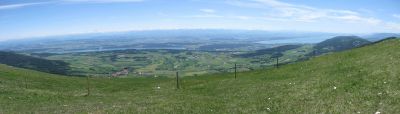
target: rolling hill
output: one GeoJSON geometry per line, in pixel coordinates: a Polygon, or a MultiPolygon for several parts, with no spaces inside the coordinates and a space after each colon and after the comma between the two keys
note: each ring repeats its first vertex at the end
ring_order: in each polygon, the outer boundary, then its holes
{"type": "Polygon", "coordinates": [[[342,51],[358,47],[371,43],[371,42],[360,37],[356,36],[338,36],[330,39],[328,39],[322,42],[318,43],[314,46],[314,50],[315,50],[317,54],[319,54],[331,52],[335,52],[342,51]]]}
{"type": "Polygon", "coordinates": [[[282,53],[286,51],[302,47],[302,45],[282,45],[284,46],[280,46],[271,48],[256,50],[256,51],[252,53],[247,53],[238,55],[236,56],[242,57],[246,57],[244,58],[259,56],[267,54],[272,55],[279,55],[278,57],[282,56],[283,55],[282,53]]]}
{"type": "Polygon", "coordinates": [[[8,52],[0,51],[0,64],[4,64],[16,67],[18,67],[36,70],[44,72],[59,74],[67,74],[68,70],[70,69],[68,65],[68,63],[62,61],[54,60],[48,60],[20,54],[17,54],[12,52],[8,52]]]}
{"type": "Polygon", "coordinates": [[[377,41],[381,40],[385,38],[392,37],[400,37],[400,33],[377,33],[375,34],[368,35],[366,36],[362,36],[365,37],[367,40],[372,41],[377,41]]]}
{"type": "Polygon", "coordinates": [[[238,78],[234,79],[232,73],[212,74],[202,76],[188,77],[181,78],[181,89],[175,89],[175,79],[162,77],[144,78],[90,78],[91,95],[86,96],[86,79],[78,77],[68,77],[0,65],[0,113],[7,113],[285,113],[376,113],[395,113],[400,112],[400,69],[400,50],[400,39],[391,39],[374,44],[351,50],[315,57],[307,61],[285,65],[277,69],[265,69],[238,73],[238,78]]]}

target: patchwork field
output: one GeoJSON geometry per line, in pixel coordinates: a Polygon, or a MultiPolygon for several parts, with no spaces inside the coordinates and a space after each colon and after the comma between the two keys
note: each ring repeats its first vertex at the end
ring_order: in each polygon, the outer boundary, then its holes
{"type": "MultiPolygon", "coordinates": [[[[212,73],[233,72],[234,63],[240,65],[238,71],[245,71],[263,68],[272,66],[276,64],[276,60],[271,53],[260,53],[256,56],[243,57],[238,55],[249,53],[256,53],[252,51],[240,52],[242,51],[201,51],[179,50],[162,50],[126,50],[114,51],[92,52],[73,53],[55,54],[50,54],[46,53],[40,54],[32,54],[32,55],[52,60],[61,60],[70,64],[71,70],[68,75],[85,75],[108,76],[112,73],[128,67],[132,74],[124,77],[147,76],[174,76],[176,70],[177,71],[181,72],[183,76],[191,76],[200,75],[208,73],[212,73]]],[[[285,50],[281,52],[279,63],[287,63],[296,61],[307,57],[304,56],[312,50],[312,45],[305,45],[298,48],[285,50]]]]}

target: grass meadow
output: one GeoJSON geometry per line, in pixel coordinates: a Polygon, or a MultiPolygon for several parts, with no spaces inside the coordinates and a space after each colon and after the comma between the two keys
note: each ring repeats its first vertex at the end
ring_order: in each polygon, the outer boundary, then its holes
{"type": "Polygon", "coordinates": [[[281,66],[278,70],[273,68],[242,72],[238,73],[236,80],[233,73],[206,74],[198,76],[181,77],[180,89],[176,88],[176,78],[164,77],[118,78],[89,78],[90,95],[86,97],[88,84],[85,77],[72,77],[56,75],[0,65],[0,112],[5,114],[12,113],[218,113],[273,113],[289,114],[294,113],[330,113],[349,114],[356,113],[369,114],[379,112],[386,114],[400,113],[400,40],[389,40],[380,43],[347,51],[318,56],[306,61],[281,66]]]}

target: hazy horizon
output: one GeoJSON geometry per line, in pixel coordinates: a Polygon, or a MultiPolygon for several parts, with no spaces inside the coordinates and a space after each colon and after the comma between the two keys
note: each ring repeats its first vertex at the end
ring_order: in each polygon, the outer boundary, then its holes
{"type": "Polygon", "coordinates": [[[132,31],[194,29],[214,29],[247,30],[282,31],[319,32],[359,34],[378,33],[400,33],[400,8],[396,7],[400,2],[395,0],[387,0],[383,1],[373,0],[359,0],[349,1],[345,0],[329,1],[289,0],[184,0],[170,0],[166,1],[162,0],[6,0],[0,2],[0,41],[62,35],[67,35],[93,33],[126,32],[132,31]]]}
{"type": "MultiPolygon", "coordinates": [[[[111,34],[121,35],[129,33],[142,32],[151,32],[162,31],[166,32],[171,31],[169,32],[176,31],[188,31],[186,30],[193,31],[241,31],[253,31],[264,32],[269,33],[267,32],[274,33],[305,33],[303,34],[310,33],[324,33],[329,34],[348,35],[356,35],[354,36],[361,35],[368,35],[380,33],[384,33],[385,32],[381,32],[361,33],[344,33],[324,32],[313,31],[285,30],[272,30],[252,29],[226,29],[208,28],[180,28],[176,29],[157,29],[139,30],[135,30],[117,31],[113,31],[97,32],[77,33],[61,34],[57,34],[38,36],[34,36],[24,37],[12,39],[0,39],[0,42],[26,40],[33,39],[31,40],[40,39],[44,39],[62,37],[75,36],[79,36],[98,35],[98,36],[105,35],[113,35],[111,34]]],[[[184,34],[186,33],[181,33],[184,34]]]]}

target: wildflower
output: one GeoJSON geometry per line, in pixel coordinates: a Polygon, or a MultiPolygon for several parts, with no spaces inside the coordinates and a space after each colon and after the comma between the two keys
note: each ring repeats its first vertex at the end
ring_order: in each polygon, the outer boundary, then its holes
{"type": "Polygon", "coordinates": [[[267,108],[268,111],[270,111],[270,108],[267,108]]]}
{"type": "Polygon", "coordinates": [[[362,112],[359,111],[356,113],[360,114],[362,112]]]}
{"type": "Polygon", "coordinates": [[[384,84],[388,83],[386,82],[385,80],[384,84]]]}
{"type": "Polygon", "coordinates": [[[289,83],[290,86],[292,83],[289,83]]]}
{"type": "Polygon", "coordinates": [[[268,98],[269,101],[271,98],[268,98]]]}
{"type": "Polygon", "coordinates": [[[334,85],[333,89],[337,89],[336,85],[335,87],[334,85]]]}
{"type": "Polygon", "coordinates": [[[381,93],[381,92],[377,94],[379,95],[383,94],[381,93]]]}
{"type": "Polygon", "coordinates": [[[378,111],[376,112],[375,113],[375,114],[379,114],[382,113],[378,111]]]}
{"type": "Polygon", "coordinates": [[[157,88],[158,89],[160,89],[159,85],[157,88]]]}

